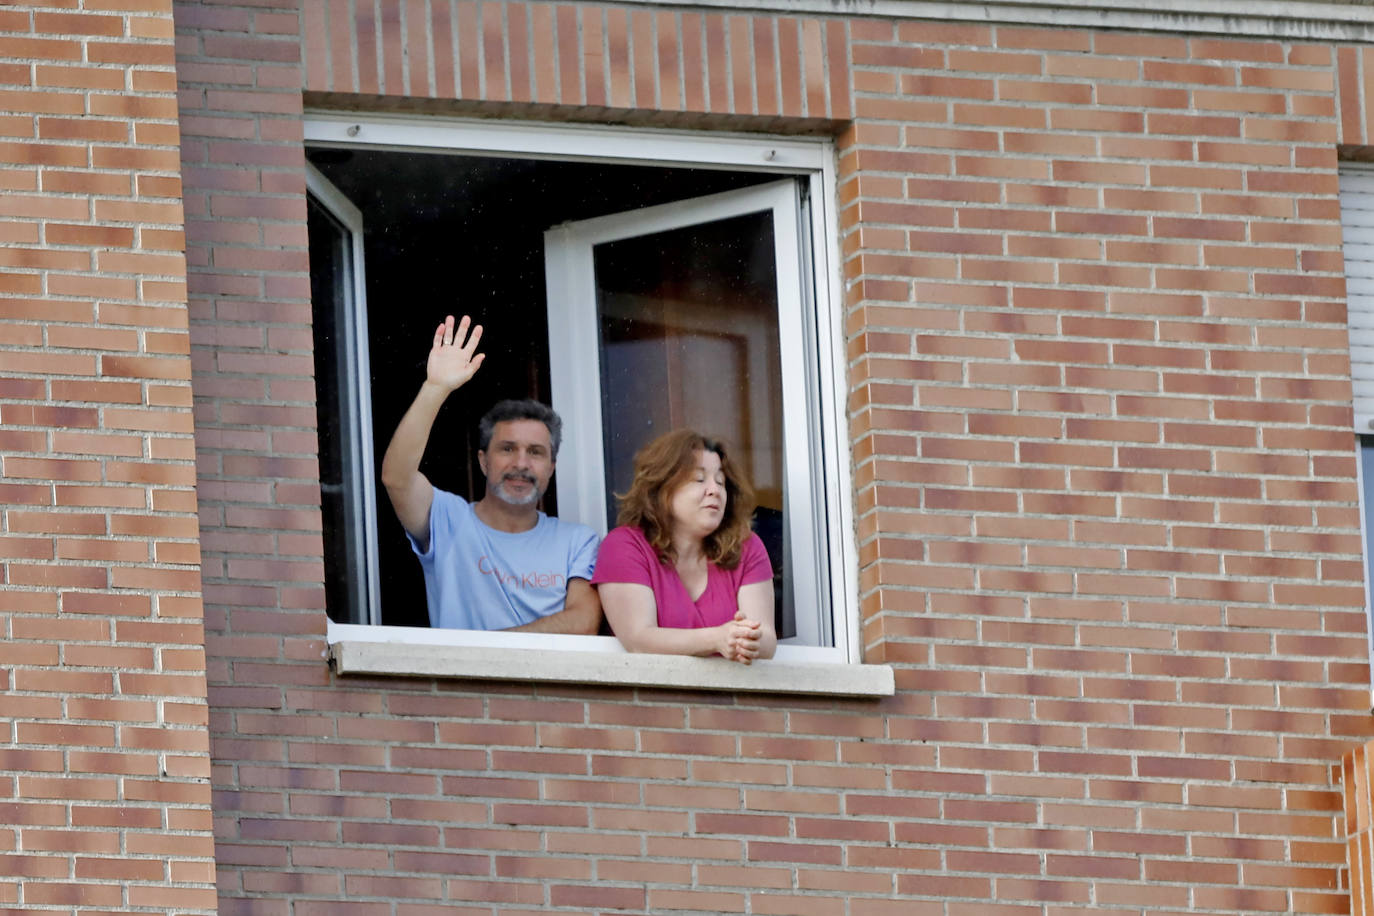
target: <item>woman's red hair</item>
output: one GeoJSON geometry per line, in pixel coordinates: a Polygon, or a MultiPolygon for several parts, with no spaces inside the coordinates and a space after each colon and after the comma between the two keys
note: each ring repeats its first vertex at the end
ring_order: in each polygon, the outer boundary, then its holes
{"type": "Polygon", "coordinates": [[[620,496],[618,525],[639,527],[663,563],[676,561],[672,540],[671,499],[676,490],[691,477],[697,467],[697,453],[712,452],[720,458],[727,498],[721,525],[703,539],[703,551],[709,562],[730,570],[739,564],[744,543],[751,533],[751,520],[756,505],[754,493],[748,480],[730,459],[722,443],[687,429],[679,429],[660,436],[640,449],[634,459],[635,477],[628,492],[620,496]]]}

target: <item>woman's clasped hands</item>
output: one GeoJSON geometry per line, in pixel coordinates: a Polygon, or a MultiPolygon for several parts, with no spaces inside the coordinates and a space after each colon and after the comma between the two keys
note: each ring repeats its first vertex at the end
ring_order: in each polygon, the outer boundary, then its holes
{"type": "Polygon", "coordinates": [[[762,630],[760,622],[749,618],[742,610],[736,612],[733,618],[717,628],[721,633],[722,638],[719,653],[723,658],[747,665],[760,655],[762,630]]]}

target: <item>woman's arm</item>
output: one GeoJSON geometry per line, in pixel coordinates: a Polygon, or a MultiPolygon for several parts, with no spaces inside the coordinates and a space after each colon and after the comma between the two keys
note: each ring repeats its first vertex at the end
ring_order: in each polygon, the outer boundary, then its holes
{"type": "Polygon", "coordinates": [[[776,651],[777,639],[774,624],[774,599],[772,579],[740,586],[737,598],[739,613],[757,627],[750,631],[750,638],[739,650],[739,654],[745,656],[736,659],[746,664],[754,658],[772,658],[776,651]],[[746,654],[750,649],[754,650],[752,655],[746,654]]]}
{"type": "Polygon", "coordinates": [[[627,583],[605,582],[597,586],[603,610],[614,634],[629,652],[705,656],[719,654],[729,659],[747,663],[753,658],[737,658],[737,646],[749,641],[746,634],[758,629],[758,623],[738,617],[719,626],[693,629],[665,628],[657,625],[657,606],[652,589],[647,585],[627,583]]]}

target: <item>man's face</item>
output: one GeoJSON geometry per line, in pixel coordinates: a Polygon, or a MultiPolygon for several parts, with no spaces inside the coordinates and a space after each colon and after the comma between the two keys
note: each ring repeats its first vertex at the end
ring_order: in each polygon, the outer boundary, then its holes
{"type": "Polygon", "coordinates": [[[547,488],[554,469],[554,463],[551,439],[547,426],[539,420],[522,419],[496,423],[487,450],[478,452],[479,464],[486,478],[488,492],[509,505],[524,506],[536,504],[547,488]]]}

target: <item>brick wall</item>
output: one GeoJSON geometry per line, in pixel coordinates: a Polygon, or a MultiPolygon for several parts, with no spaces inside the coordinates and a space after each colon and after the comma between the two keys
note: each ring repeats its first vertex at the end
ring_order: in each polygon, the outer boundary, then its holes
{"type": "Polygon", "coordinates": [[[6,912],[215,912],[215,895],[193,438],[171,8],[158,0],[142,0],[83,11],[68,3],[13,5],[0,9],[0,405],[0,829],[0,907],[6,912]]]}
{"type": "Polygon", "coordinates": [[[1370,734],[1336,184],[1337,145],[1364,143],[1364,49],[1246,40],[852,18],[748,15],[588,4],[408,2],[370,6],[310,0],[299,10],[185,2],[177,8],[205,587],[208,609],[221,911],[308,914],[685,910],[812,914],[1346,911],[1336,766],[1343,750],[1370,734]],[[897,668],[898,696],[879,703],[480,683],[332,680],[325,669],[299,128],[302,85],[319,105],[450,110],[492,115],[837,131],[856,499],[867,656],[897,668]]]}

